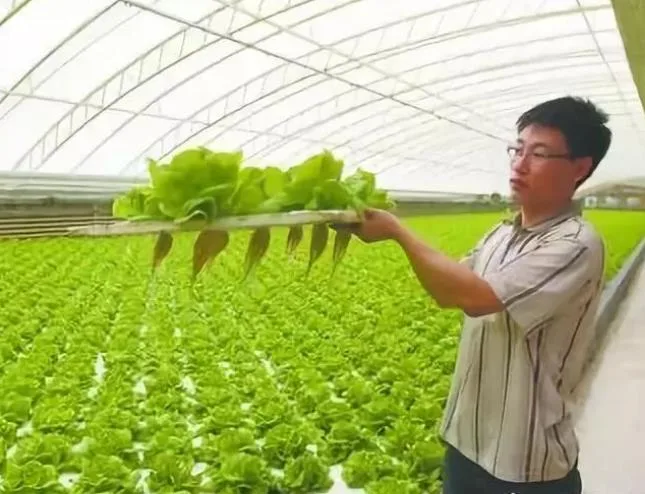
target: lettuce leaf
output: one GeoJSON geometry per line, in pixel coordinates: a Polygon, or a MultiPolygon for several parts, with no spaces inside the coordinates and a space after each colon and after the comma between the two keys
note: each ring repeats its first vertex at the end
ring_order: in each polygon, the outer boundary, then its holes
{"type": "Polygon", "coordinates": [[[297,458],[288,460],[285,468],[284,485],[289,492],[307,494],[311,492],[324,492],[329,490],[333,484],[332,480],[329,476],[329,465],[319,458],[311,454],[306,454],[297,458]]]}
{"type": "Polygon", "coordinates": [[[216,472],[213,478],[214,488],[215,492],[242,492],[250,494],[267,494],[272,483],[270,472],[265,462],[260,457],[242,453],[223,457],[221,466],[216,472]]]}
{"type": "Polygon", "coordinates": [[[368,483],[365,487],[366,494],[389,494],[393,493],[402,494],[421,494],[422,491],[418,485],[408,480],[392,478],[393,477],[387,477],[368,483]]]}
{"type": "Polygon", "coordinates": [[[400,464],[397,465],[392,458],[380,452],[365,451],[353,452],[347,461],[343,465],[342,477],[350,488],[362,488],[367,484],[384,477],[393,477],[398,478],[405,477],[405,467],[400,464]]]}
{"type": "Polygon", "coordinates": [[[135,187],[122,196],[116,198],[112,205],[113,216],[119,218],[135,220],[158,219],[171,219],[161,212],[159,199],[153,195],[153,189],[150,187],[135,187]]]}
{"type": "Polygon", "coordinates": [[[160,213],[179,222],[198,217],[208,220],[214,220],[226,206],[236,187],[242,159],[242,153],[217,153],[201,147],[182,152],[176,155],[169,164],[159,164],[153,160],[149,160],[148,167],[152,188],[151,196],[157,200],[160,213]]]}
{"type": "Polygon", "coordinates": [[[327,150],[312,156],[285,171],[275,166],[263,168],[241,166],[243,158],[242,153],[214,152],[203,147],[181,151],[167,165],[148,160],[149,186],[134,188],[116,199],[113,204],[113,216],[131,220],[170,220],[181,223],[191,220],[201,220],[209,222],[222,217],[285,212],[303,210],[338,210],[353,209],[360,212],[367,207],[390,209],[393,205],[386,192],[376,188],[376,175],[361,169],[342,181],[344,163],[327,150]]]}

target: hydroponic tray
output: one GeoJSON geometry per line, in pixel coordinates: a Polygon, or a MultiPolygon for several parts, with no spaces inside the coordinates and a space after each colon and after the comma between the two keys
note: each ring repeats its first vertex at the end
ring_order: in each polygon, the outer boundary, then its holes
{"type": "Polygon", "coordinates": [[[80,227],[73,227],[68,230],[70,236],[116,236],[150,234],[165,232],[199,231],[204,230],[226,230],[255,229],[263,227],[284,227],[330,223],[331,224],[354,224],[360,222],[359,214],[352,210],[325,210],[323,211],[306,211],[227,217],[212,222],[200,221],[189,221],[185,223],[177,223],[170,221],[121,221],[105,224],[97,224],[80,227]]]}

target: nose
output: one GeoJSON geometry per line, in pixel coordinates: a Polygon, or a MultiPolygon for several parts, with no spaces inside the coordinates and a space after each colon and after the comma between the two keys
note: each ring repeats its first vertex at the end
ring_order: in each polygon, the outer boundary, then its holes
{"type": "Polygon", "coordinates": [[[528,158],[526,154],[521,154],[517,153],[511,162],[511,169],[516,172],[521,173],[525,173],[528,169],[529,162],[528,158]]]}

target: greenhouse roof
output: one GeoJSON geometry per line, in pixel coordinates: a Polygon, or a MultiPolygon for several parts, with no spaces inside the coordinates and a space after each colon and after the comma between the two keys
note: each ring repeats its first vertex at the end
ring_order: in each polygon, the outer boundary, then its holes
{"type": "Polygon", "coordinates": [[[629,64],[624,39],[638,41],[642,26],[616,25],[637,2],[622,2],[617,12],[609,0],[241,0],[93,0],[0,0],[0,139],[3,179],[36,181],[41,174],[53,174],[47,181],[62,179],[61,190],[74,186],[70,177],[94,176],[107,191],[147,177],[146,158],[165,159],[184,148],[200,145],[223,150],[242,149],[249,164],[289,166],[326,147],[345,160],[348,171],[361,167],[379,174],[379,185],[395,190],[473,193],[505,192],[508,171],[504,145],[514,137],[514,121],[522,111],[543,100],[567,94],[587,97],[609,113],[615,143],[589,185],[624,179],[645,165],[645,117],[634,76],[644,69],[629,64]]]}

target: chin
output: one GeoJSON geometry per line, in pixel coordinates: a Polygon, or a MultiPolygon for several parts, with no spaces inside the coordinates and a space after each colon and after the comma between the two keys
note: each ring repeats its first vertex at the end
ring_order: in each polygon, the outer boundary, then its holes
{"type": "Polygon", "coordinates": [[[509,200],[513,202],[517,202],[520,200],[521,196],[521,194],[517,191],[511,188],[509,191],[509,200]]]}
{"type": "Polygon", "coordinates": [[[522,206],[526,201],[526,196],[517,191],[513,190],[511,190],[509,195],[509,199],[511,203],[517,206],[522,206]]]}

